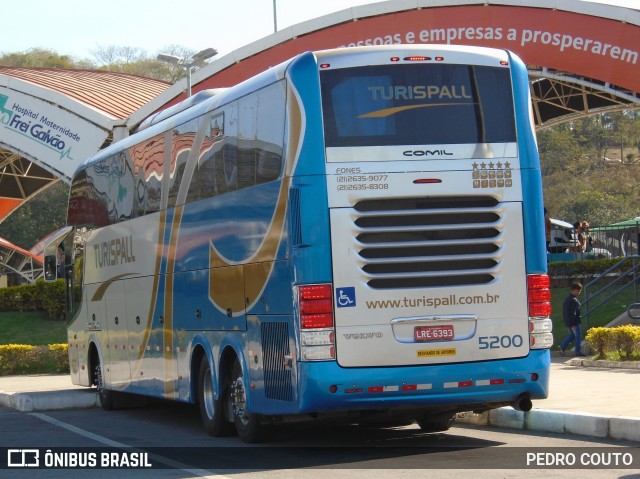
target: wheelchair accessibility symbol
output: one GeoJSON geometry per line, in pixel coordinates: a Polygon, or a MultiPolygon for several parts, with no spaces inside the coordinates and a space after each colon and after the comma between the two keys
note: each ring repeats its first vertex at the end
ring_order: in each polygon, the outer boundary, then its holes
{"type": "Polygon", "coordinates": [[[343,288],[336,288],[336,299],[337,307],[356,307],[356,302],[355,287],[345,287],[343,288]]]}

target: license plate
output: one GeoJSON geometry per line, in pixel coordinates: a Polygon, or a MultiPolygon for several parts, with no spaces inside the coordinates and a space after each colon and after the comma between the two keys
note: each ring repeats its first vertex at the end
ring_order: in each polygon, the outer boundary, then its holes
{"type": "Polygon", "coordinates": [[[433,341],[452,340],[454,337],[454,329],[453,325],[435,325],[431,326],[415,326],[414,331],[414,339],[419,342],[428,341],[433,341]]]}

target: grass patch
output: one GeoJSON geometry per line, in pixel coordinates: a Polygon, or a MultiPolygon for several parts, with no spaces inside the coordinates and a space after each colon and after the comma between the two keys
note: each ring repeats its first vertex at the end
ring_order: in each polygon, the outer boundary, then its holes
{"type": "Polygon", "coordinates": [[[605,360],[622,362],[631,361],[640,361],[640,352],[634,353],[630,356],[623,355],[621,356],[618,351],[610,351],[605,353],[605,360]]]}
{"type": "Polygon", "coordinates": [[[45,312],[37,311],[25,311],[23,312],[0,312],[0,344],[48,345],[53,344],[66,343],[67,339],[66,326],[65,321],[55,320],[50,320],[45,312]]]}

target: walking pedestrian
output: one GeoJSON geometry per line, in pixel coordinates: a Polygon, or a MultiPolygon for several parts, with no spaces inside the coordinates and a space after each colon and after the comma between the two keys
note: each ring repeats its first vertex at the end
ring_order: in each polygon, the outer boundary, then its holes
{"type": "Polygon", "coordinates": [[[570,293],[563,303],[563,320],[569,332],[569,336],[564,339],[560,345],[560,352],[564,357],[567,347],[573,342],[575,342],[575,356],[582,357],[586,356],[581,351],[581,345],[582,337],[580,308],[581,304],[578,297],[581,294],[582,286],[579,282],[574,282],[571,286],[570,293]]]}

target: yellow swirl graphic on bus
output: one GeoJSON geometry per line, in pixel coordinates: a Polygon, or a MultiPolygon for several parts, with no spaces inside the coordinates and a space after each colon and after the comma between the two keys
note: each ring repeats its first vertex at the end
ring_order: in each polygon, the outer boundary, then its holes
{"type": "Polygon", "coordinates": [[[230,261],[219,252],[211,240],[209,248],[209,298],[216,308],[230,316],[238,316],[255,304],[264,289],[271,274],[278,249],[282,239],[287,210],[292,172],[299,156],[300,143],[304,128],[304,116],[297,92],[289,86],[289,135],[290,141],[287,148],[284,172],[271,222],[262,242],[254,255],[248,258],[240,264],[230,261]]]}

